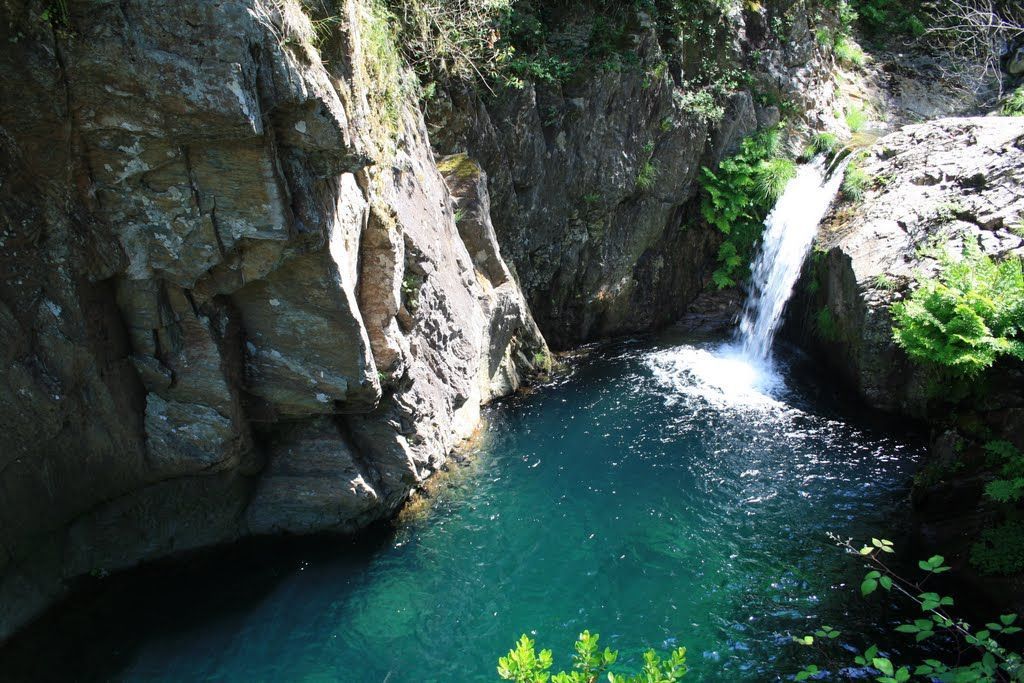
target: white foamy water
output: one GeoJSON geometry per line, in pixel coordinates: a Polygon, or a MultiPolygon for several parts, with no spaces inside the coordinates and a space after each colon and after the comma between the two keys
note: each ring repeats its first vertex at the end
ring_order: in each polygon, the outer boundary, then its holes
{"type": "Polygon", "coordinates": [[[771,364],[747,357],[738,346],[730,343],[717,346],[704,348],[687,345],[652,353],[648,360],[656,380],[669,390],[667,394],[669,402],[680,395],[700,398],[715,407],[779,408],[785,406],[776,397],[784,388],[784,383],[771,364]]]}
{"type": "Polygon", "coordinates": [[[764,408],[779,408],[785,405],[778,398],[786,386],[772,359],[771,348],[784,311],[821,221],[834,199],[842,180],[845,163],[829,174],[824,157],[799,168],[796,176],[790,181],[766,220],[763,241],[753,264],[750,292],[744,306],[735,342],[708,348],[684,346],[653,354],[649,361],[656,378],[674,393],[699,397],[713,405],[764,408]]]}
{"type": "Polygon", "coordinates": [[[800,167],[796,175],[787,185],[765,223],[766,228],[761,247],[753,263],[750,292],[742,313],[738,331],[738,340],[744,355],[751,359],[770,360],[772,344],[784,311],[820,223],[835,197],[843,178],[843,165],[828,176],[825,157],[820,157],[813,162],[800,167]]]}

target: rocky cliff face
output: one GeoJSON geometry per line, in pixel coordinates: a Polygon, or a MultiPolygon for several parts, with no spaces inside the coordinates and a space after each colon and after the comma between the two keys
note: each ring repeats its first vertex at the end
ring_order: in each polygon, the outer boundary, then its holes
{"type": "MultiPolygon", "coordinates": [[[[451,83],[430,105],[429,129],[375,4],[362,0],[330,2],[338,13],[311,21],[297,0],[97,0],[73,3],[3,0],[0,32],[0,206],[0,492],[0,639],[62,593],[72,578],[253,534],[351,532],[391,514],[476,425],[481,405],[518,387],[526,375],[550,364],[546,343],[519,288],[521,282],[545,330],[558,345],[657,327],[677,319],[708,281],[719,237],[698,224],[694,181],[701,165],[713,165],[747,133],[778,122],[784,101],[797,112],[831,111],[828,61],[811,32],[808,4],[781,0],[749,4],[686,48],[641,14],[627,36],[638,63],[620,69],[586,70],[567,82],[507,89],[493,95],[451,83]],[[745,77],[720,116],[702,78],[709,61],[745,77]]],[[[594,4],[580,1],[567,30],[594,20],[594,4]]]]}
{"type": "Polygon", "coordinates": [[[790,326],[800,329],[804,341],[831,363],[870,405],[883,410],[921,417],[929,416],[928,376],[894,344],[889,305],[906,294],[917,273],[933,274],[938,266],[937,253],[947,249],[957,253],[966,241],[976,242],[989,255],[1024,254],[1024,239],[1019,232],[1024,210],[1024,119],[1011,117],[943,118],[905,127],[877,141],[871,148],[862,169],[873,182],[861,203],[839,203],[823,224],[814,255],[807,264],[790,309],[790,326]]]}
{"type": "MultiPolygon", "coordinates": [[[[550,343],[561,349],[591,339],[657,328],[677,320],[709,282],[720,237],[700,226],[696,181],[702,166],[713,166],[747,134],[780,121],[779,103],[811,119],[812,128],[823,128],[833,108],[830,56],[819,46],[809,22],[816,11],[816,29],[835,21],[818,3],[771,2],[747,3],[744,11],[700,25],[700,38],[664,34],[649,17],[637,16],[628,53],[639,62],[626,68],[592,64],[564,82],[532,84],[490,95],[453,87],[427,104],[433,143],[446,151],[467,153],[485,168],[492,182],[493,217],[498,239],[517,272],[536,319],[550,343]],[[723,81],[742,80],[720,115],[712,113],[699,84],[710,75],[723,81]],[[673,41],[690,41],[685,48],[673,41]]],[[[594,21],[592,3],[582,2],[566,14],[558,39],[571,43],[594,21]]]]}
{"type": "Polygon", "coordinates": [[[382,114],[381,83],[363,34],[372,18],[356,0],[340,3],[336,35],[317,50],[318,33],[296,3],[261,0],[73,2],[66,16],[52,3],[7,0],[0,30],[0,201],[0,561],[0,639],[60,594],[72,577],[257,533],[351,531],[392,513],[476,425],[480,405],[515,388],[548,351],[498,247],[488,213],[487,177],[469,161],[446,178],[438,171],[416,103],[393,90],[382,114]]]}

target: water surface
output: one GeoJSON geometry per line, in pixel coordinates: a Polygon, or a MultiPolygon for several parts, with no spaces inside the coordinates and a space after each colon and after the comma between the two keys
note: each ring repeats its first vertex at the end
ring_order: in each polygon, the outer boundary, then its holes
{"type": "Polygon", "coordinates": [[[759,375],[714,347],[665,341],[626,344],[596,352],[555,384],[490,409],[482,441],[423,515],[368,544],[327,539],[260,552],[229,552],[193,571],[167,572],[119,584],[51,636],[39,674],[61,670],[77,680],[449,682],[496,680],[495,661],[525,631],[556,652],[556,664],[566,664],[574,635],[584,628],[595,630],[628,661],[644,648],[687,645],[694,681],[770,681],[800,669],[789,636],[823,622],[868,630],[845,583],[858,571],[825,537],[828,531],[856,537],[884,534],[903,499],[917,448],[849,416],[851,410],[794,387],[798,383],[759,375]]]}

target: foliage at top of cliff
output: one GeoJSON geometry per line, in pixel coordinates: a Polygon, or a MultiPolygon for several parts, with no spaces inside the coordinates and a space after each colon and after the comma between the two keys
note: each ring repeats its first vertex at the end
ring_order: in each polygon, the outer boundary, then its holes
{"type": "Polygon", "coordinates": [[[640,65],[638,36],[647,31],[656,33],[666,60],[672,60],[684,79],[701,86],[720,82],[725,90],[741,78],[740,57],[731,50],[736,18],[743,10],[772,13],[773,29],[780,31],[801,11],[806,11],[802,4],[780,3],[786,11],[749,0],[385,0],[398,25],[402,51],[425,83],[459,79],[495,86],[519,86],[526,82],[564,83],[585,72],[616,70],[640,65]]]}

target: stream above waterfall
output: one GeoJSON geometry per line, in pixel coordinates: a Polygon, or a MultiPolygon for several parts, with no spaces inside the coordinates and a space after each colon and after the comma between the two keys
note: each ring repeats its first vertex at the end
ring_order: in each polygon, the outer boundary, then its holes
{"type": "Polygon", "coordinates": [[[801,380],[784,354],[770,386],[762,385],[754,368],[739,385],[727,380],[745,365],[723,354],[717,342],[694,342],[669,334],[652,341],[623,343],[593,351],[556,382],[488,409],[482,438],[421,513],[358,542],[324,538],[245,551],[246,546],[221,550],[213,558],[112,578],[18,638],[1,653],[9,672],[30,666],[32,680],[219,681],[301,680],[374,682],[495,681],[495,662],[524,631],[555,651],[557,665],[567,665],[574,635],[588,627],[621,652],[621,662],[637,661],[641,649],[687,645],[695,681],[765,681],[798,670],[800,654],[788,638],[826,622],[864,639],[886,626],[856,594],[857,565],[829,543],[828,531],[856,538],[891,534],[893,513],[903,503],[919,444],[894,438],[833,398],[833,388],[801,380]]]}

